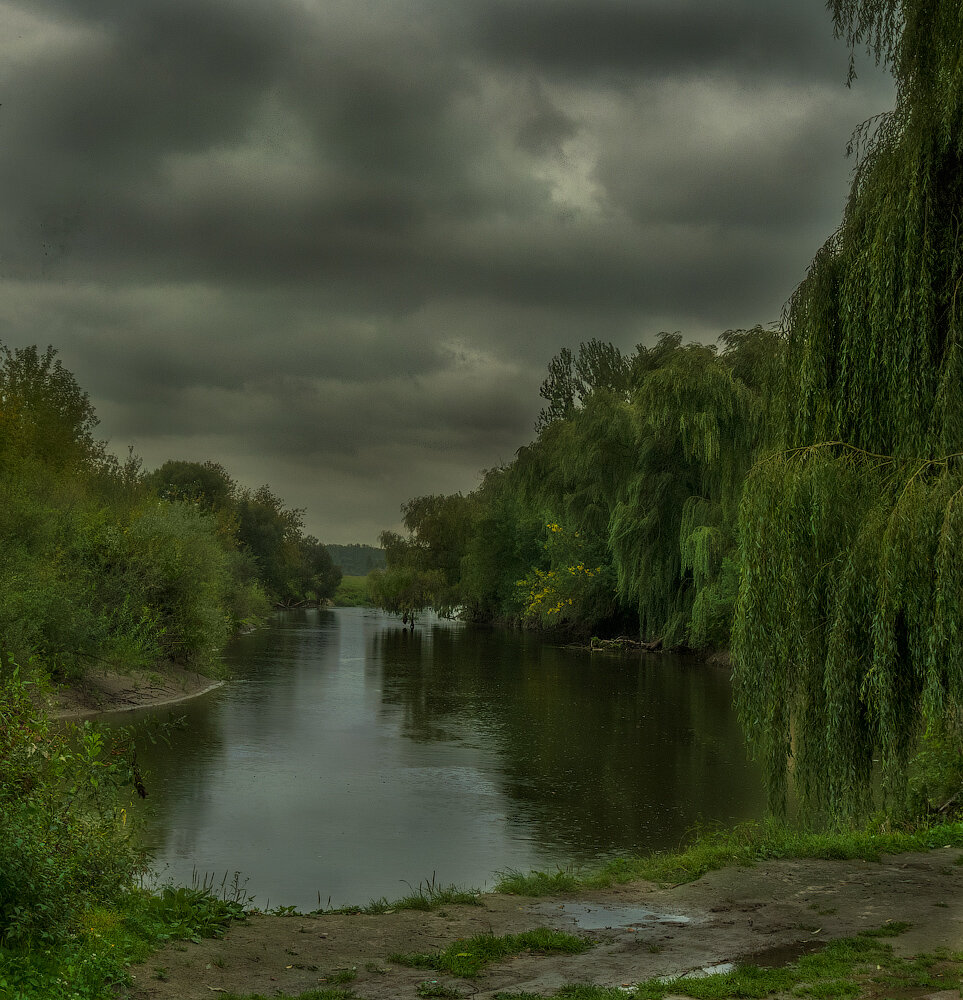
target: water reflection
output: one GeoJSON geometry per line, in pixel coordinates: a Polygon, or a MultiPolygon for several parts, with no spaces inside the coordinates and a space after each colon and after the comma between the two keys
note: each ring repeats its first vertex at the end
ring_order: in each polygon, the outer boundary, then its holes
{"type": "Polygon", "coordinates": [[[341,609],[286,613],[271,626],[237,640],[228,655],[238,679],[215,693],[154,714],[187,717],[171,744],[143,749],[150,793],[144,828],[160,862],[176,880],[190,879],[192,872],[244,872],[260,904],[340,903],[399,893],[434,873],[440,881],[481,886],[498,867],[534,868],[673,844],[699,819],[728,821],[761,814],[763,799],[757,773],[747,764],[724,673],[678,657],[622,658],[556,648],[528,635],[435,622],[411,633],[376,611],[341,609]]]}

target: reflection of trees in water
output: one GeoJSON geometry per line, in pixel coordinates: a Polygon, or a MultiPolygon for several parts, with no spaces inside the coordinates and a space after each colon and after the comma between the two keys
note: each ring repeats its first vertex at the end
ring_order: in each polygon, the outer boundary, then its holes
{"type": "Polygon", "coordinates": [[[232,643],[225,658],[236,684],[231,691],[231,709],[222,712],[220,695],[191,700],[149,713],[150,722],[142,724],[137,746],[149,793],[147,802],[135,806],[135,819],[143,824],[145,838],[153,851],[191,854],[199,832],[209,826],[216,784],[235,779],[229,756],[244,752],[244,746],[269,744],[271,737],[282,729],[290,729],[294,719],[307,726],[311,721],[294,707],[306,697],[317,698],[325,676],[338,667],[340,648],[339,617],[326,610],[299,610],[284,613],[273,626],[241,636],[232,643]],[[170,739],[151,743],[145,733],[157,723],[184,720],[170,733],[170,739]],[[262,696],[265,683],[271,686],[270,697],[262,696]]]}
{"type": "Polygon", "coordinates": [[[761,814],[763,798],[758,775],[746,760],[744,740],[731,706],[730,682],[721,671],[679,657],[619,658],[548,646],[534,637],[496,630],[439,628],[413,635],[387,630],[372,638],[370,653],[384,663],[383,701],[401,711],[405,734],[414,740],[435,740],[454,731],[499,753],[502,789],[517,809],[516,822],[535,825],[539,842],[560,846],[573,856],[600,851],[664,846],[675,843],[699,819],[727,821],[761,814]]]}
{"type": "Polygon", "coordinates": [[[250,692],[248,697],[235,693],[231,712],[225,718],[225,739],[230,743],[245,740],[269,744],[273,734],[311,723],[310,715],[301,710],[304,702],[324,698],[325,681],[339,669],[342,639],[339,616],[326,609],[297,609],[280,613],[272,627],[257,630],[236,640],[231,646],[225,658],[238,680],[250,692]],[[270,696],[263,694],[263,685],[270,685],[270,696]]]}
{"type": "Polygon", "coordinates": [[[149,848],[158,853],[171,849],[175,838],[179,844],[192,842],[195,831],[205,824],[209,806],[206,793],[210,773],[223,766],[225,747],[220,724],[212,707],[213,698],[180,703],[144,714],[138,713],[139,721],[133,722],[138,758],[148,794],[146,801],[134,800],[129,811],[149,848]],[[171,824],[171,803],[177,801],[179,817],[190,816],[189,824],[171,824]],[[166,736],[156,736],[160,727],[167,729],[166,736]],[[148,733],[155,733],[155,741],[151,740],[148,733]],[[182,766],[186,759],[191,766],[182,766]],[[186,810],[183,802],[190,803],[186,810]]]}

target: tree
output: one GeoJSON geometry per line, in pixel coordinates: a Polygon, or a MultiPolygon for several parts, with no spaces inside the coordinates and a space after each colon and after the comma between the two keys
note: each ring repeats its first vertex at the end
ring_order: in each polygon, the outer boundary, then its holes
{"type": "Polygon", "coordinates": [[[407,538],[389,530],[381,534],[380,541],[385,553],[387,570],[372,573],[371,599],[386,611],[405,614],[431,607],[442,615],[450,615],[464,603],[461,585],[461,564],[472,529],[472,501],[459,493],[450,495],[430,495],[413,498],[402,505],[403,521],[408,533],[407,538]]]}
{"type": "Polygon", "coordinates": [[[300,539],[301,570],[298,584],[301,595],[313,594],[317,600],[322,601],[332,598],[341,582],[342,572],[334,563],[328,549],[314,535],[307,535],[300,539]]]}
{"type": "Polygon", "coordinates": [[[872,809],[874,759],[882,761],[885,793],[891,803],[900,801],[911,754],[926,727],[941,727],[963,700],[963,509],[963,371],[959,291],[963,270],[959,233],[963,210],[963,9],[958,0],[831,0],[836,27],[853,48],[865,44],[893,73],[898,94],[894,110],[858,130],[854,141],[860,155],[841,227],[821,249],[787,307],[788,354],[776,432],[782,447],[759,462],[749,476],[740,519],[742,576],[733,645],[739,707],[746,730],[766,769],[773,806],[785,803],[790,771],[806,805],[844,821],[872,809]]]}
{"type": "Polygon", "coordinates": [[[662,639],[668,645],[691,644],[699,647],[726,644],[735,595],[735,548],[738,501],[746,473],[765,435],[766,377],[760,372],[782,349],[776,336],[758,328],[751,331],[729,331],[722,337],[726,348],[720,358],[714,345],[681,345],[678,336],[664,334],[652,350],[639,349],[634,366],[635,384],[632,405],[632,463],[620,475],[620,488],[609,524],[609,541],[621,596],[636,606],[642,636],[662,639]]]}
{"type": "Polygon", "coordinates": [[[233,506],[236,488],[236,483],[223,466],[210,460],[203,463],[185,461],[169,460],[147,476],[147,485],[161,497],[170,500],[180,500],[201,505],[211,510],[230,510],[233,506]]]}
{"type": "Polygon", "coordinates": [[[14,349],[0,345],[0,461],[14,461],[26,458],[37,459],[54,468],[89,466],[102,456],[103,449],[94,439],[93,433],[98,421],[88,395],[78,385],[73,375],[64,368],[51,346],[41,353],[36,346],[14,349]]]}
{"type": "Polygon", "coordinates": [[[259,577],[266,590],[276,598],[283,600],[300,599],[305,596],[301,588],[302,572],[301,530],[303,526],[303,510],[286,508],[282,500],[265,484],[254,491],[238,490],[235,499],[235,512],[237,519],[237,538],[243,550],[249,552],[257,564],[259,577]]]}

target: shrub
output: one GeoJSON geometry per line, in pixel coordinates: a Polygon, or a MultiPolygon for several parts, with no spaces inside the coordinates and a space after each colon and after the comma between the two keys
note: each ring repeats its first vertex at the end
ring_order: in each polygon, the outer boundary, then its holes
{"type": "Polygon", "coordinates": [[[126,828],[126,813],[118,806],[117,789],[130,778],[131,771],[123,755],[112,751],[100,730],[88,723],[80,727],[52,727],[33,703],[16,667],[0,676],[0,946],[26,940],[58,944],[79,928],[80,917],[88,908],[113,902],[132,887],[143,866],[143,857],[131,841],[126,828]]]}

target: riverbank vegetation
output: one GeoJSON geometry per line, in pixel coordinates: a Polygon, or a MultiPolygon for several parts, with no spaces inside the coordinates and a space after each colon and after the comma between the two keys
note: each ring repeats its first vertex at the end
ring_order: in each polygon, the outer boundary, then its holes
{"type": "Polygon", "coordinates": [[[88,397],[50,349],[0,347],[0,633],[0,997],[94,997],[125,976],[124,964],[172,935],[208,933],[241,911],[204,890],[181,889],[157,897],[138,889],[146,861],[132,836],[124,801],[141,785],[133,746],[109,739],[95,727],[52,727],[40,708],[51,685],[77,684],[92,670],[162,669],[169,662],[203,672],[217,672],[219,651],[232,633],[266,614],[272,600],[328,599],[341,579],[323,545],[302,532],[301,511],[288,509],[270,489],[243,490],[215,463],[170,462],[147,475],[134,455],[119,462],[95,436],[96,416],[88,397]]]}
{"type": "Polygon", "coordinates": [[[560,352],[550,363],[536,436],[508,466],[488,471],[472,494],[416,498],[402,508],[407,535],[383,534],[388,569],[373,577],[372,591],[383,608],[410,614],[427,606],[471,620],[502,621],[585,637],[623,632],[659,645],[731,649],[738,707],[752,750],[764,765],[772,810],[783,815],[793,794],[808,822],[849,824],[882,809],[893,815],[919,804],[920,781],[928,771],[957,807],[963,790],[963,350],[959,290],[963,275],[959,222],[963,193],[963,69],[959,59],[960,5],[952,0],[831,0],[837,30],[853,48],[865,46],[894,73],[896,109],[859,127],[853,140],[858,164],[842,224],[825,244],[787,306],[781,328],[727,331],[717,347],[684,343],[676,333],[628,355],[595,340],[560,352]]]}
{"type": "Polygon", "coordinates": [[[50,348],[43,352],[34,347],[13,350],[0,346],[0,568],[5,584],[0,597],[0,664],[35,665],[59,681],[75,679],[96,665],[150,665],[166,659],[209,671],[229,634],[266,612],[270,602],[329,598],[341,578],[323,544],[303,531],[302,511],[288,508],[266,485],[254,491],[241,488],[219,464],[169,461],[148,475],[133,454],[120,463],[95,436],[97,419],[88,397],[50,348]]]}
{"type": "Polygon", "coordinates": [[[103,997],[111,985],[127,981],[127,964],[144,958],[168,939],[219,935],[230,920],[243,915],[239,901],[217,899],[208,887],[167,889],[155,895],[140,887],[147,861],[128,823],[127,802],[139,780],[135,753],[128,734],[121,732],[110,738],[93,726],[65,727],[52,725],[38,705],[32,685],[15,668],[0,676],[0,996],[7,1000],[80,1000],[103,997]]]}

